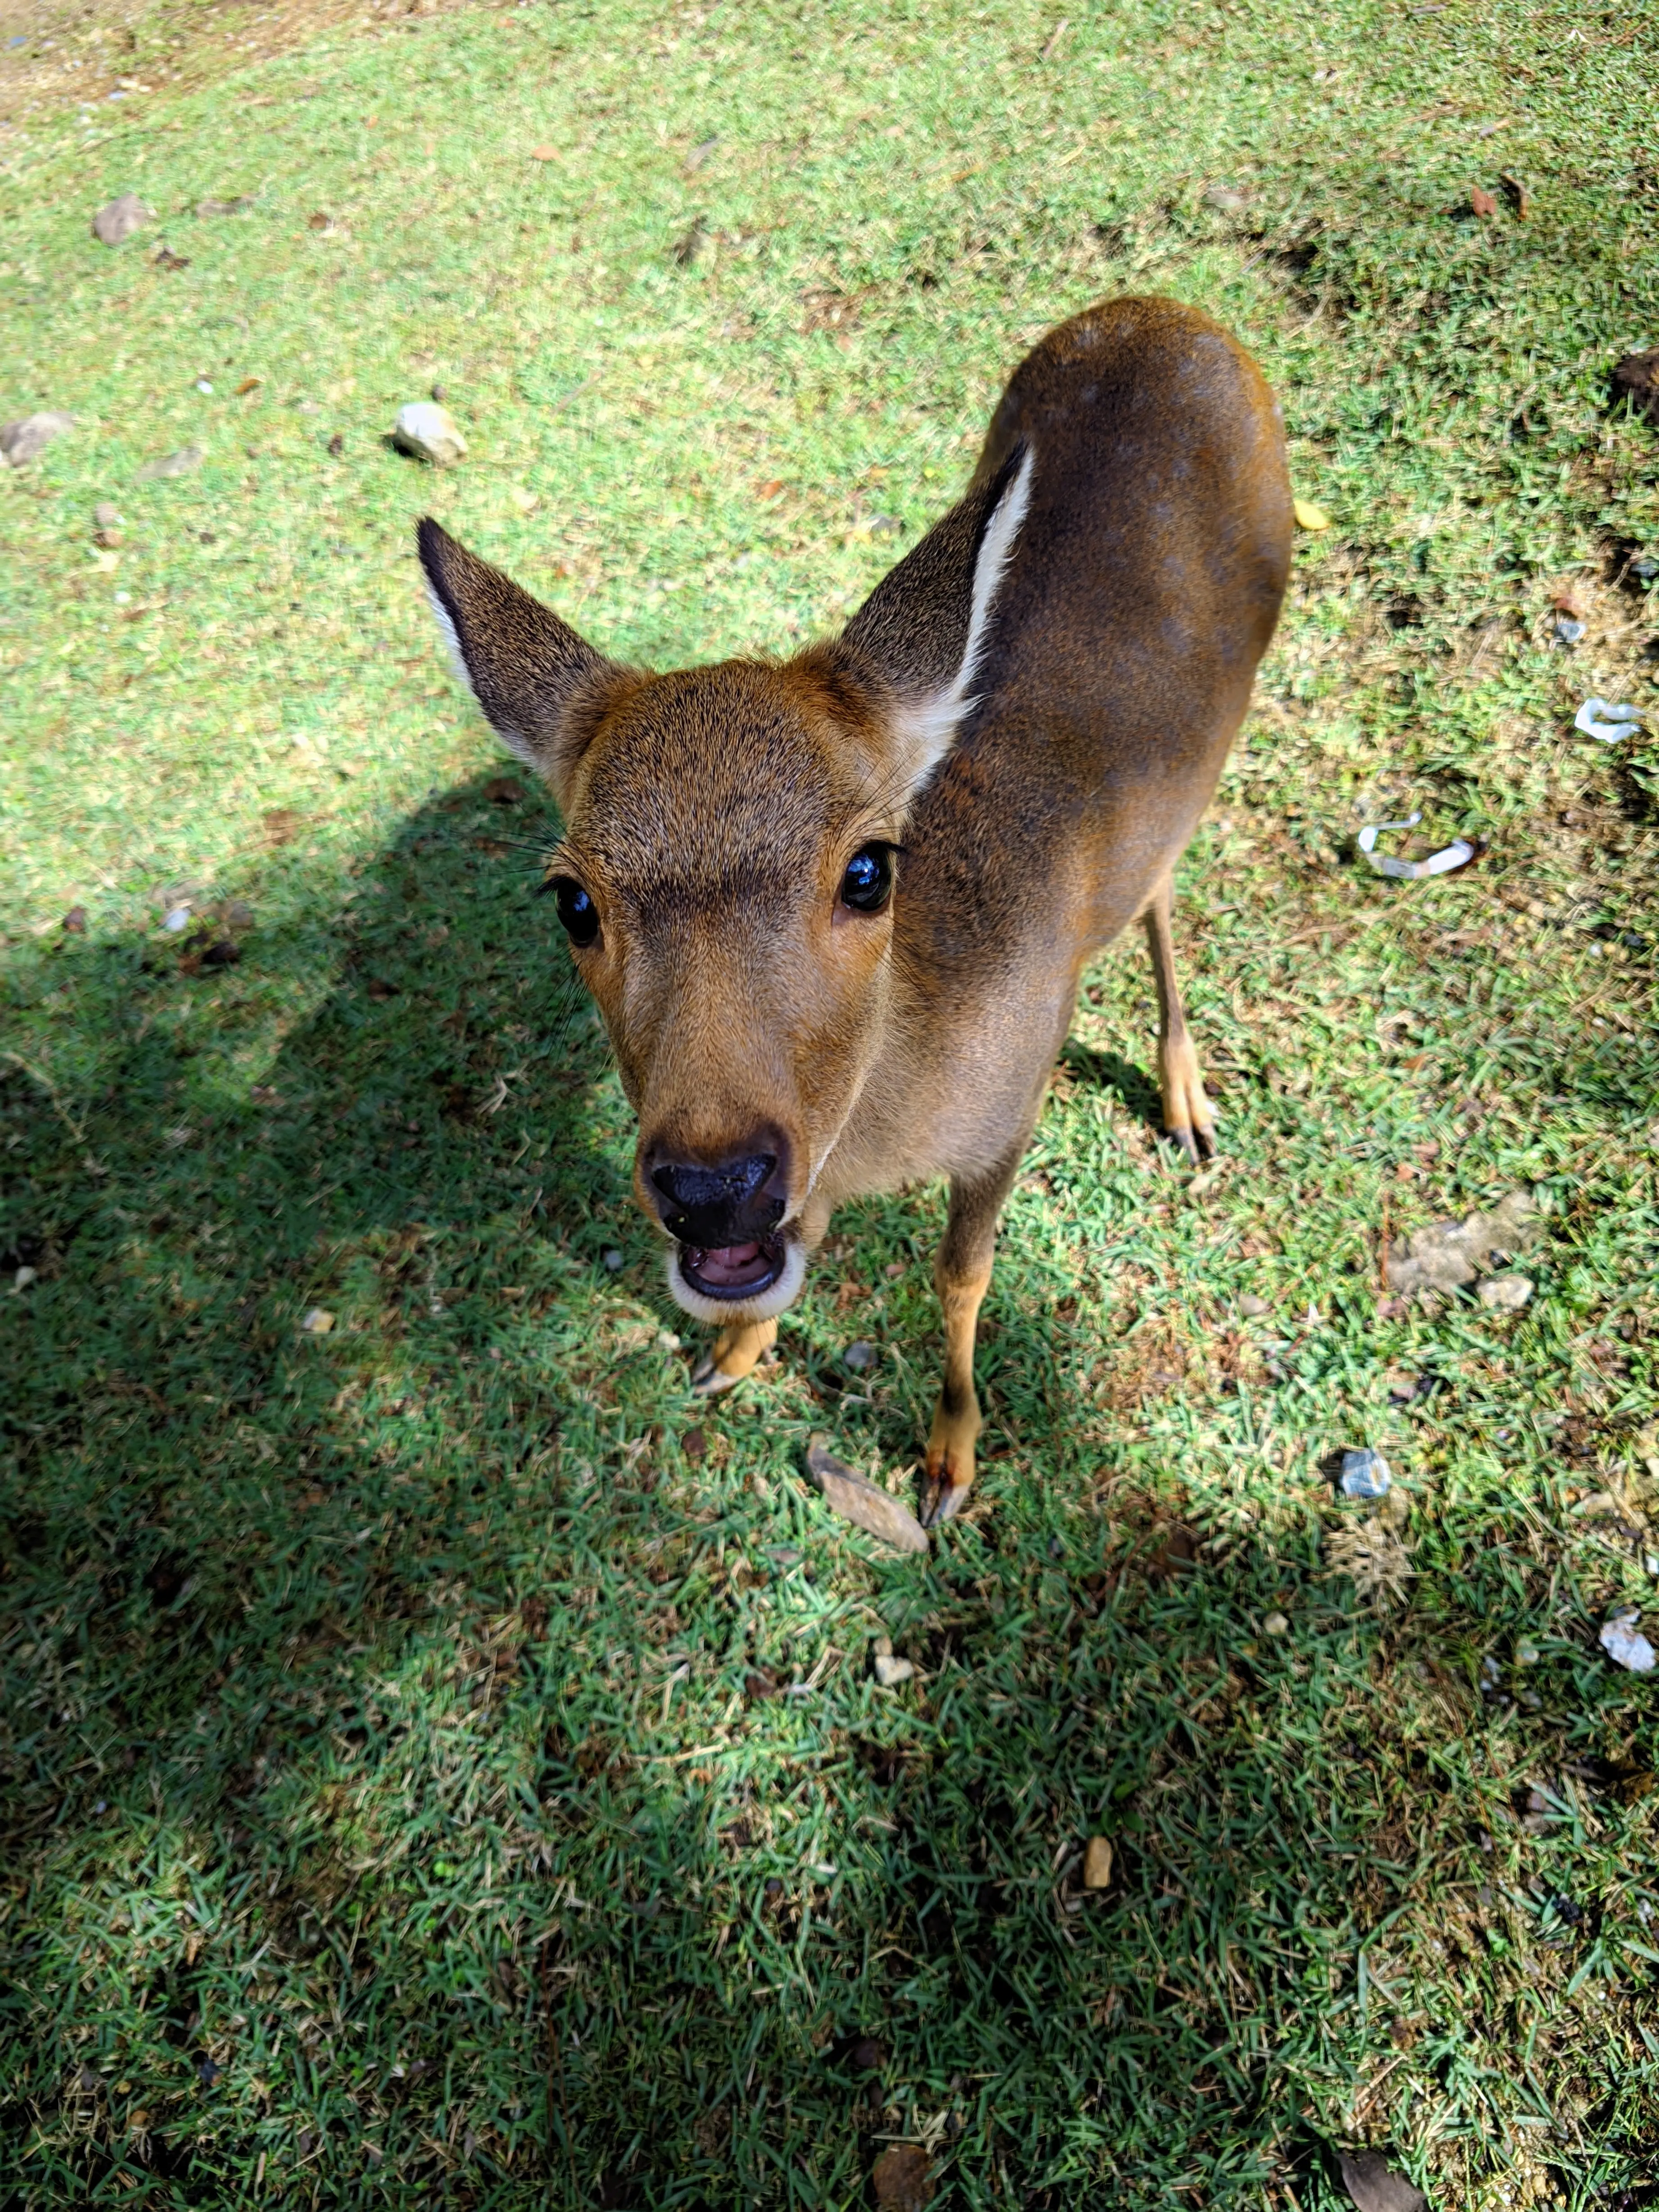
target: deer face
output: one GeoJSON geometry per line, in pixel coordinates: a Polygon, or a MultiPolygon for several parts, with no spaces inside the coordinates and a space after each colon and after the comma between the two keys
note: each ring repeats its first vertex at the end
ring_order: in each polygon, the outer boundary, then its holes
{"type": "Polygon", "coordinates": [[[600,1007],[639,1125],[635,1199],[670,1239],[669,1288],[684,1308],[706,1320],[765,1320],[791,1304],[805,1275],[802,1214],[882,1046],[907,811],[951,744],[980,654],[992,597],[1024,508],[1030,465],[1018,454],[991,485],[969,495],[881,586],[842,639],[778,666],[742,661],[648,678],[605,660],[554,616],[428,521],[420,539],[434,605],[461,671],[501,736],[551,783],[567,825],[547,878],[577,966],[600,1007]]]}
{"type": "Polygon", "coordinates": [[[574,957],[604,1016],[628,1095],[639,1117],[634,1193],[643,1211],[672,1238],[668,1275],[675,1298],[703,1318],[764,1318],[790,1304],[801,1282],[800,1213],[857,1097],[880,1036],[890,975],[895,812],[882,804],[881,732],[857,694],[810,662],[780,670],[738,663],[658,678],[629,690],[599,724],[566,792],[568,835],[548,866],[574,957]]]}

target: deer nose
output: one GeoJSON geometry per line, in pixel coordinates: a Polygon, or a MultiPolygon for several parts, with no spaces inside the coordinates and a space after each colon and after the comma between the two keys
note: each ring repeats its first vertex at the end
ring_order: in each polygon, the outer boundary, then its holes
{"type": "Polygon", "coordinates": [[[720,1249],[760,1238],[775,1227],[785,1209],[785,1196],[771,1188],[780,1163],[775,1152],[756,1152],[712,1164],[669,1160],[652,1168],[649,1179],[659,1197],[659,1209],[665,1229],[679,1242],[706,1249],[720,1249]]]}

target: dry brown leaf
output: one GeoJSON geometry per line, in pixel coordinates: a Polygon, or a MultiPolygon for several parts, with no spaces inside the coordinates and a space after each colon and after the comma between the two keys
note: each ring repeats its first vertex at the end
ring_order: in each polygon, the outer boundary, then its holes
{"type": "Polygon", "coordinates": [[[825,1438],[815,1436],[810,1442],[806,1462],[811,1478],[833,1510],[900,1551],[918,1553],[929,1549],[929,1538],[918,1520],[896,1499],[830,1453],[825,1438]]]}
{"type": "Polygon", "coordinates": [[[877,2203],[885,2212],[921,2212],[931,2202],[935,2189],[928,2152],[920,2144],[897,2142],[883,2152],[872,2168],[872,2181],[877,2203]]]}
{"type": "Polygon", "coordinates": [[[1337,2154],[1345,2185],[1358,2212],[1425,2212],[1426,2200],[1422,2193],[1404,2178],[1392,2170],[1380,2154],[1369,2152],[1350,2154],[1340,2151],[1337,2154]]]}

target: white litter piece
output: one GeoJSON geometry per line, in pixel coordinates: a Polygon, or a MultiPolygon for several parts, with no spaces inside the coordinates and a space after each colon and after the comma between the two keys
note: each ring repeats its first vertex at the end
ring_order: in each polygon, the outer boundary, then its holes
{"type": "Polygon", "coordinates": [[[1656,1668],[1656,1652],[1650,1640],[1637,1632],[1636,1624],[1639,1615],[1633,1610],[1626,1610],[1613,1616],[1601,1628],[1598,1638],[1601,1646],[1616,1664],[1632,1672],[1651,1673],[1656,1668]]]}
{"type": "Polygon", "coordinates": [[[182,903],[170,909],[164,916],[161,926],[165,931],[174,933],[181,932],[186,928],[191,917],[191,908],[188,903],[182,903]]]}
{"type": "Polygon", "coordinates": [[[1601,742],[1611,744],[1640,733],[1642,724],[1638,710],[1626,704],[1615,705],[1595,697],[1585,700],[1575,717],[1575,727],[1601,742]]]}
{"type": "Polygon", "coordinates": [[[1375,872],[1390,878],[1410,880],[1451,872],[1467,866],[1476,858],[1480,848],[1471,841],[1461,838],[1421,861],[1407,861],[1375,851],[1376,838],[1382,833],[1412,829],[1421,820],[1420,812],[1414,812],[1407,820],[1365,825],[1358,833],[1358,846],[1375,872]]]}

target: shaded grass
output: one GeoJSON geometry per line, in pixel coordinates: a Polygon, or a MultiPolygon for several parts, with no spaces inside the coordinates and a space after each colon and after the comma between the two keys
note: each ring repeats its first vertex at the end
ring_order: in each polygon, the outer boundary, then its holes
{"type": "Polygon", "coordinates": [[[1067,30],[1022,8],[857,16],[605,9],[465,15],[392,40],[319,46],[82,147],[51,125],[7,153],[6,408],[70,406],[80,428],[5,491],[8,909],[5,1245],[31,1280],[6,1300],[3,2166],[10,2201],[845,2205],[890,2136],[932,2144],[945,2203],[1333,2204],[1332,2142],[1387,2144],[1441,2203],[1640,2203],[1659,2138],[1650,1686],[1607,1666],[1595,1630],[1654,1588],[1652,750],[1569,734],[1587,692],[1653,702],[1654,434],[1605,413],[1610,359],[1657,337],[1643,18],[1121,9],[1067,30]],[[489,797],[496,764],[447,686],[414,592],[408,520],[425,505],[620,652],[648,659],[781,645],[838,617],[950,495],[1011,358],[1057,315],[1120,286],[1176,289],[1243,329],[1285,398],[1298,487],[1325,503],[1249,731],[1182,878],[1191,1007],[1226,1117],[1228,1165],[1195,1184],[1150,1133],[1151,988],[1127,949],[1098,964],[1010,1211],[986,1327],[987,1460],[975,1510],[927,1565],[893,1563],[822,1517],[795,1472],[811,1429],[896,1480],[916,1456],[935,1382],[934,1192],[848,1209],[771,1366],[734,1402],[694,1402],[648,1236],[627,1206],[629,1116],[532,884],[553,824],[537,799],[489,797]],[[1548,1208],[1522,1316],[1383,1296],[1379,1242],[1529,1182],[1548,1208]],[[1363,1440],[1388,1452],[1408,1498],[1409,1596],[1379,1611],[1331,1567],[1333,1451],[1363,1440]],[[1396,890],[1356,871],[1357,825],[1412,808],[1493,848],[1468,876],[1396,890]],[[379,442],[396,404],[437,380],[473,441],[465,469],[422,480],[379,442]],[[86,241],[90,205],[137,183],[162,221],[116,256],[86,241]],[[1468,183],[1507,167],[1534,189],[1527,222],[1468,216],[1468,183]],[[919,1663],[915,1688],[878,1692],[863,1662],[880,1632],[919,1663]],[[116,571],[90,566],[90,507],[108,497],[127,518],[116,571]],[[1113,1889],[1081,1896],[1075,1857],[1092,1832],[1116,1842],[1113,1889]],[[143,484],[141,463],[191,441],[199,472],[143,484]],[[1589,626],[1571,652],[1553,631],[1564,590],[1589,626]],[[155,922],[181,896],[204,918],[180,943],[155,922]]]}

